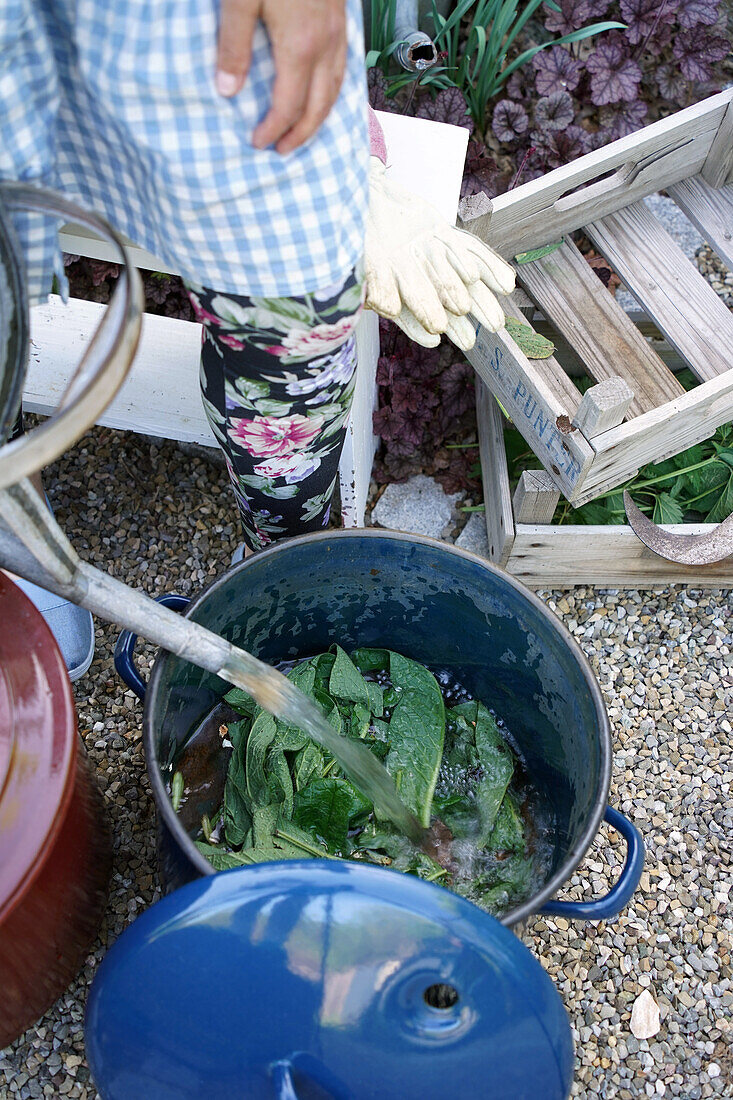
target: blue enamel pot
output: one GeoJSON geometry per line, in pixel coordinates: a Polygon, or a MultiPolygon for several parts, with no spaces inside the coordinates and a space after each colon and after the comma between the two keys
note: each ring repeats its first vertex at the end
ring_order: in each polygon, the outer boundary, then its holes
{"type": "MultiPolygon", "coordinates": [[[[509,927],[540,911],[589,920],[612,919],[628,903],[641,875],[644,848],[636,828],[607,802],[612,762],[611,734],[601,692],[589,664],[562,624],[535,595],[506,573],[474,555],[443,543],[394,532],[355,530],[309,535],[277,544],[227,572],[191,602],[180,596],[164,597],[165,602],[269,663],[323,651],[336,641],[348,651],[359,646],[388,647],[435,668],[447,668],[477,698],[488,702],[504,720],[521,752],[531,781],[537,786],[554,822],[552,867],[537,892],[502,918],[509,927]],[[554,899],[592,844],[604,817],[627,841],[626,861],[616,884],[605,897],[572,903],[554,899]]],[[[144,701],[144,741],[149,775],[158,810],[160,872],[169,891],[213,870],[194,845],[171,805],[165,785],[170,776],[169,764],[228,686],[222,680],[169,653],[159,652],[147,687],[133,666],[134,635],[121,635],[114,660],[124,680],[144,701]]]]}

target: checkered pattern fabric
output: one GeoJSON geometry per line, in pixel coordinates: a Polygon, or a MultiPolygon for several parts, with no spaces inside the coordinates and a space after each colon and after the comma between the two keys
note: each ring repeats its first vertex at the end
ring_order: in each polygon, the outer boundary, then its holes
{"type": "MultiPolygon", "coordinates": [[[[251,69],[243,91],[231,101],[221,98],[213,87],[219,0],[4,0],[0,5],[0,178],[38,181],[105,215],[124,234],[196,283],[232,293],[272,297],[300,295],[344,280],[362,252],[367,195],[368,147],[361,0],[347,0],[349,52],[346,77],[338,100],[325,123],[307,145],[286,156],[252,148],[250,134],[269,106],[275,69],[264,27],[256,29],[251,69]]],[[[34,298],[48,291],[56,252],[55,225],[36,215],[18,221],[34,298]]]]}

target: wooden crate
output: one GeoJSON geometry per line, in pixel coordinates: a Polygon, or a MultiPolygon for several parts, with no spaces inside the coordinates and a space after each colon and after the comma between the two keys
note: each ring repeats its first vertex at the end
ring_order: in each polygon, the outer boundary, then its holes
{"type": "MultiPolygon", "coordinates": [[[[504,417],[487,386],[477,378],[477,405],[481,460],[490,558],[526,584],[534,588],[569,587],[589,584],[612,588],[625,587],[644,588],[658,584],[683,583],[699,588],[733,587],[733,557],[712,565],[695,567],[680,565],[661,558],[648,549],[628,525],[552,525],[552,519],[560,494],[553,478],[543,469],[524,472],[513,494],[510,487],[504,441],[504,417]]],[[[686,525],[669,525],[666,529],[678,534],[697,534],[713,530],[713,524],[686,525]]]]}
{"type": "MultiPolygon", "coordinates": [[[[464,204],[462,224],[508,257],[564,238],[562,245],[544,257],[516,267],[520,284],[597,383],[582,396],[557,357],[529,361],[505,329],[493,334],[478,328],[476,346],[467,356],[482,380],[504,407],[561,492],[577,506],[631,478],[646,463],[664,459],[704,439],[733,415],[733,315],[641,200],[645,195],[665,189],[721,257],[733,268],[733,88],[663,120],[493,200],[464,204]],[[607,290],[567,235],[581,229],[615,270],[677,354],[691,369],[700,383],[688,393],[607,290]]],[[[520,302],[510,300],[508,312],[526,323],[520,302]]]]}

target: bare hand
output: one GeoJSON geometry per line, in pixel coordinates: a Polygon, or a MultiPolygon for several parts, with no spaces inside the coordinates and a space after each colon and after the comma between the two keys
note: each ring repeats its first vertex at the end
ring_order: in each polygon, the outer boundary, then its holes
{"type": "Polygon", "coordinates": [[[345,70],[347,50],[344,0],[222,0],[217,59],[217,88],[222,95],[229,97],[236,95],[244,85],[251,61],[253,36],[258,19],[262,21],[269,36],[275,67],[275,79],[271,104],[268,113],[255,129],[252,140],[255,147],[264,148],[273,144],[279,154],[289,153],[311,138],[326,118],[338,96],[345,70]]]}

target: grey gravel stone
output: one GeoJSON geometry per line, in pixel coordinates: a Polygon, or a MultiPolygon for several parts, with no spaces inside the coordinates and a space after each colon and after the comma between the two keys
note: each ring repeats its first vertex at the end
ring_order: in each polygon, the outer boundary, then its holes
{"type": "Polygon", "coordinates": [[[483,512],[471,513],[463,530],[455,541],[455,545],[484,557],[489,557],[489,548],[486,524],[486,518],[483,512]]]}
{"type": "Polygon", "coordinates": [[[462,497],[461,493],[447,494],[438,482],[424,475],[417,475],[402,483],[389,484],[372,511],[371,518],[373,524],[386,528],[438,538],[448,535],[457,519],[456,504],[462,497]]]}

